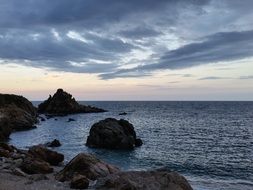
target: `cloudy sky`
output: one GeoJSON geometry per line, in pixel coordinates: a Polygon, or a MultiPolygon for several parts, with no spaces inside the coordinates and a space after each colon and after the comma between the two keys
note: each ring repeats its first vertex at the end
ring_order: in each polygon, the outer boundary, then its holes
{"type": "Polygon", "coordinates": [[[253,100],[253,0],[107,0],[0,0],[0,92],[20,94],[32,100],[41,100],[46,98],[60,87],[70,92],[80,100],[253,100]]]}

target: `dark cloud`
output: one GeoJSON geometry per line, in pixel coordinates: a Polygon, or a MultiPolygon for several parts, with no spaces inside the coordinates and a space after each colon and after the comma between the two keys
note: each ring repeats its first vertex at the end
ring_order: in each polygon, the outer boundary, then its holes
{"type": "MultiPolygon", "coordinates": [[[[151,0],[73,0],[28,0],[24,1],[18,0],[9,0],[0,2],[0,56],[1,64],[7,64],[13,62],[33,67],[47,68],[52,70],[82,73],[101,73],[100,78],[107,79],[121,77],[137,77],[150,76],[153,71],[167,69],[180,69],[205,64],[242,59],[252,56],[253,29],[242,31],[245,26],[250,26],[252,1],[246,0],[239,3],[235,0],[225,0],[221,2],[217,0],[159,0],[155,1],[151,0]],[[210,14],[221,7],[224,9],[230,19],[219,18],[222,30],[217,29],[216,34],[208,35],[211,27],[215,29],[218,25],[208,27],[195,27],[199,29],[193,32],[189,31],[190,40],[181,35],[181,31],[188,30],[188,24],[197,25],[197,21],[201,22],[210,23],[210,14]],[[130,64],[139,65],[131,69],[119,69],[128,68],[130,64]],[[142,51],[139,56],[133,53],[137,51],[142,51]],[[235,28],[235,32],[230,32],[231,28],[235,28]],[[238,15],[244,15],[241,20],[238,15]],[[146,57],[147,52],[152,55],[146,57]],[[181,44],[189,44],[184,46],[181,44]]],[[[211,20],[218,19],[216,15],[211,20]]]]}
{"type": "MultiPolygon", "coordinates": [[[[155,70],[168,69],[174,70],[175,69],[182,69],[200,65],[213,63],[220,62],[224,62],[237,60],[245,58],[253,57],[253,30],[250,31],[234,32],[224,32],[205,37],[202,42],[194,43],[189,44],[174,50],[166,52],[156,63],[141,66],[131,69],[121,70],[111,74],[111,78],[119,77],[123,74],[129,72],[137,71],[146,72],[151,72],[155,70]]],[[[106,77],[109,78],[109,76],[106,77]]]]}
{"type": "Polygon", "coordinates": [[[227,79],[231,79],[233,78],[225,77],[221,77],[213,76],[210,76],[201,78],[197,79],[199,80],[216,80],[227,79]]]}
{"type": "Polygon", "coordinates": [[[247,76],[240,76],[239,79],[253,79],[253,75],[249,75],[247,76]]]}

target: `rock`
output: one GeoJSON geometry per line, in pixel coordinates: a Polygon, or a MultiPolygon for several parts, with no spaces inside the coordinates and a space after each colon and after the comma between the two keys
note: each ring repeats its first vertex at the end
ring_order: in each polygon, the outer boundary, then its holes
{"type": "Polygon", "coordinates": [[[57,174],[56,175],[56,179],[63,182],[64,181],[70,181],[74,176],[78,174],[86,177],[89,179],[94,180],[100,177],[104,177],[110,174],[114,173],[119,172],[119,169],[116,167],[106,163],[102,161],[94,156],[90,154],[80,153],[75,157],[67,164],[63,170],[62,170],[57,174]]]}
{"type": "Polygon", "coordinates": [[[67,122],[71,122],[76,120],[72,118],[69,118],[67,122]]]}
{"type": "Polygon", "coordinates": [[[187,181],[184,177],[175,172],[159,171],[125,171],[127,172],[122,172],[114,174],[111,174],[104,178],[99,179],[96,185],[96,189],[101,190],[156,190],[193,190],[189,183],[187,181]]]}
{"type": "Polygon", "coordinates": [[[20,167],[22,171],[28,174],[45,174],[52,173],[54,168],[50,167],[49,163],[46,162],[42,160],[36,159],[30,157],[26,157],[28,158],[25,158],[21,166],[20,167]]]}
{"type": "Polygon", "coordinates": [[[42,121],[46,121],[46,119],[44,117],[40,116],[37,117],[41,120],[40,121],[44,122],[42,121]]]}
{"type": "Polygon", "coordinates": [[[61,146],[61,144],[59,140],[55,139],[51,142],[46,143],[46,146],[51,147],[57,147],[61,146]]]}
{"type": "Polygon", "coordinates": [[[87,140],[86,145],[90,147],[100,148],[113,149],[132,149],[137,146],[139,146],[142,144],[140,139],[136,139],[136,133],[135,133],[133,125],[128,122],[128,121],[121,119],[122,120],[118,120],[111,118],[107,118],[107,119],[99,121],[99,122],[94,124],[91,128],[87,140]]]}
{"type": "Polygon", "coordinates": [[[127,113],[125,112],[121,112],[123,113],[119,113],[119,115],[127,115],[127,113]]]}
{"type": "Polygon", "coordinates": [[[60,163],[64,160],[64,155],[48,149],[45,147],[41,145],[37,145],[30,148],[29,147],[28,153],[34,157],[38,159],[42,160],[49,163],[51,165],[57,166],[60,163]]]}
{"type": "Polygon", "coordinates": [[[71,181],[70,186],[70,188],[77,189],[87,189],[89,186],[89,181],[85,176],[81,175],[75,175],[71,181]]]}
{"type": "Polygon", "coordinates": [[[19,176],[26,177],[26,175],[22,170],[18,168],[15,168],[12,170],[12,174],[19,176]]]}
{"type": "Polygon", "coordinates": [[[45,113],[60,116],[69,114],[80,113],[93,113],[104,112],[106,111],[102,109],[89,106],[81,105],[72,97],[72,95],[64,91],[62,90],[64,89],[58,89],[56,93],[52,96],[50,94],[49,98],[38,106],[38,112],[41,113],[45,113]]]}
{"type": "Polygon", "coordinates": [[[0,148],[0,157],[2,157],[9,158],[10,156],[10,152],[9,151],[2,148],[0,148]]]}
{"type": "Polygon", "coordinates": [[[49,178],[44,174],[35,174],[29,177],[29,179],[33,181],[49,180],[49,178]]]}
{"type": "Polygon", "coordinates": [[[0,141],[2,141],[7,140],[9,136],[12,131],[17,131],[30,129],[34,128],[34,125],[37,121],[37,112],[35,108],[33,106],[31,102],[30,102],[25,98],[21,96],[5,94],[0,94],[0,141]]]}
{"type": "Polygon", "coordinates": [[[135,141],[135,146],[138,147],[143,145],[143,143],[141,139],[139,138],[138,137],[135,141]]]}

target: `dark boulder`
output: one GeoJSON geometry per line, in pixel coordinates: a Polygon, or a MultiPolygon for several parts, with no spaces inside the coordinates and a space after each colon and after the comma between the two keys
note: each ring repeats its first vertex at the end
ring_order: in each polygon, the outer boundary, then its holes
{"type": "Polygon", "coordinates": [[[66,165],[64,169],[57,174],[56,175],[56,179],[63,182],[64,181],[70,181],[76,174],[82,175],[89,179],[94,180],[95,180],[100,177],[104,177],[110,174],[114,173],[119,172],[118,168],[112,165],[106,163],[102,161],[94,156],[90,154],[80,153],[75,157],[66,165]]]}
{"type": "Polygon", "coordinates": [[[187,181],[184,177],[175,172],[159,171],[125,171],[127,172],[122,172],[115,174],[108,175],[107,177],[99,179],[96,185],[96,189],[101,190],[156,190],[193,190],[189,183],[187,181]]]}
{"type": "Polygon", "coordinates": [[[86,145],[90,147],[98,148],[115,149],[133,149],[134,147],[142,145],[142,143],[141,139],[137,139],[135,131],[133,125],[127,121],[122,119],[121,120],[117,120],[112,118],[107,118],[107,119],[99,121],[100,122],[96,123],[91,127],[89,135],[87,139],[86,145]]]}
{"type": "Polygon", "coordinates": [[[71,181],[70,186],[70,188],[75,189],[87,189],[89,186],[89,181],[85,176],[81,175],[75,175],[71,181]]]}
{"type": "Polygon", "coordinates": [[[34,108],[31,102],[30,102],[25,98],[21,96],[5,94],[0,94],[0,141],[7,140],[9,136],[12,131],[17,131],[31,129],[36,127],[34,125],[37,121],[37,112],[35,106],[34,108]]]}
{"type": "Polygon", "coordinates": [[[46,174],[51,173],[53,172],[53,168],[48,164],[50,163],[45,162],[45,161],[30,157],[26,157],[22,163],[20,167],[22,171],[28,174],[46,174]]]}
{"type": "Polygon", "coordinates": [[[56,93],[52,96],[50,94],[49,98],[38,106],[38,112],[41,113],[51,114],[54,115],[61,116],[69,114],[80,113],[92,113],[105,112],[105,110],[98,108],[93,107],[84,105],[80,105],[72,96],[72,95],[64,91],[62,90],[64,89],[58,89],[56,93]]]}
{"type": "Polygon", "coordinates": [[[71,122],[76,120],[72,118],[69,118],[67,122],[71,122]]]}
{"type": "Polygon", "coordinates": [[[49,142],[45,144],[47,147],[57,147],[61,146],[61,144],[59,140],[55,139],[51,142],[49,142]]]}
{"type": "Polygon", "coordinates": [[[55,151],[50,150],[41,145],[37,145],[30,148],[29,147],[28,153],[34,157],[34,158],[42,160],[49,163],[51,165],[52,165],[56,166],[64,160],[64,155],[59,153],[55,151]]]}

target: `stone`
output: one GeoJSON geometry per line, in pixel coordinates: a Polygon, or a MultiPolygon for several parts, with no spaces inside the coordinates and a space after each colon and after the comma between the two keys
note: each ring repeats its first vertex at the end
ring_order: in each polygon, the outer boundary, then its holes
{"type": "Polygon", "coordinates": [[[135,147],[143,145],[141,140],[136,138],[136,133],[132,124],[127,121],[122,119],[118,120],[117,120],[113,118],[107,118],[107,119],[99,121],[99,122],[94,124],[91,128],[86,143],[87,146],[94,148],[118,149],[132,149],[135,147]]]}
{"type": "Polygon", "coordinates": [[[21,166],[20,167],[22,171],[28,174],[45,174],[52,173],[54,168],[50,167],[49,163],[45,162],[45,161],[28,157],[26,158],[25,158],[21,166]]]}
{"type": "Polygon", "coordinates": [[[15,168],[12,170],[12,174],[19,176],[26,177],[26,175],[22,170],[18,168],[15,168]]]}
{"type": "Polygon", "coordinates": [[[110,174],[115,173],[120,171],[118,168],[112,165],[106,163],[97,158],[93,155],[89,154],[81,153],[75,157],[65,166],[63,170],[56,174],[56,179],[63,182],[64,181],[70,181],[76,174],[82,175],[89,179],[94,180],[100,177],[104,177],[110,174]]]}
{"type": "Polygon", "coordinates": [[[55,139],[51,142],[46,143],[46,146],[51,147],[57,147],[61,146],[61,144],[59,140],[55,139]]]}
{"type": "Polygon", "coordinates": [[[71,122],[76,120],[72,118],[69,118],[67,122],[71,122]]]}
{"type": "Polygon", "coordinates": [[[81,175],[75,175],[72,179],[70,184],[70,188],[75,189],[87,189],[89,186],[89,181],[85,176],[81,175]]]}
{"type": "Polygon", "coordinates": [[[100,190],[193,190],[192,188],[186,179],[182,176],[175,172],[159,171],[125,171],[127,172],[122,172],[114,174],[111,174],[103,178],[98,179],[95,189],[100,190]]]}
{"type": "Polygon", "coordinates": [[[37,145],[30,148],[29,147],[28,153],[34,157],[38,159],[42,160],[49,163],[51,165],[57,166],[60,163],[64,160],[64,155],[59,153],[55,151],[50,150],[45,147],[41,145],[37,145]]]}
{"type": "Polygon", "coordinates": [[[38,111],[39,113],[43,113],[50,114],[56,116],[63,116],[68,114],[83,113],[94,113],[105,112],[105,110],[98,108],[84,105],[80,105],[72,96],[72,95],[66,92],[62,89],[58,89],[56,93],[52,96],[50,94],[49,98],[38,106],[38,111]]]}
{"type": "Polygon", "coordinates": [[[17,131],[31,129],[35,128],[34,124],[37,122],[37,113],[36,109],[32,104],[32,103],[25,98],[21,96],[6,94],[0,94],[0,141],[4,141],[9,139],[8,138],[12,131],[17,131]]]}
{"type": "Polygon", "coordinates": [[[125,112],[121,112],[123,113],[119,113],[119,115],[127,115],[127,113],[125,112]]]}

